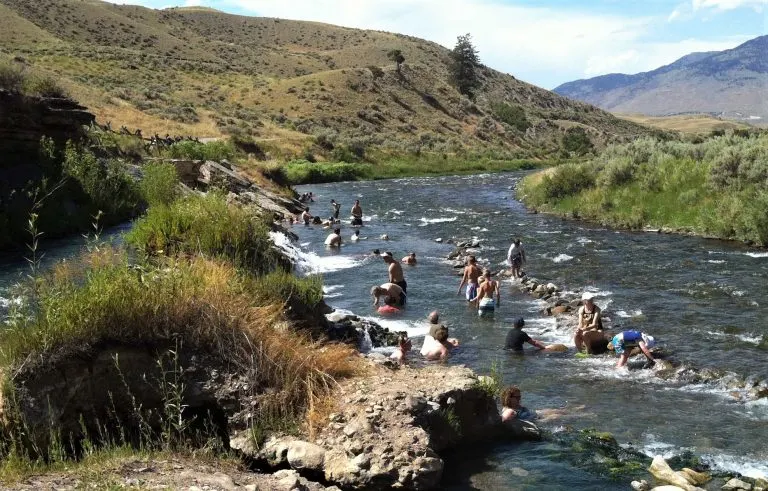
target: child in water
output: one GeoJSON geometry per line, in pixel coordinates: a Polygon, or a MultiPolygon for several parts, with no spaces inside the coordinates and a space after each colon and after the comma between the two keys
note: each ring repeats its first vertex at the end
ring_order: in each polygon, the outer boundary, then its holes
{"type": "Polygon", "coordinates": [[[411,350],[412,345],[411,340],[407,337],[408,336],[404,334],[399,337],[398,346],[395,350],[389,357],[394,360],[401,365],[405,364],[406,360],[407,353],[411,350]]]}
{"type": "Polygon", "coordinates": [[[536,417],[536,413],[520,405],[521,396],[521,392],[518,386],[512,385],[502,389],[501,396],[502,409],[501,416],[502,422],[505,422],[517,419],[530,421],[536,417]]]}

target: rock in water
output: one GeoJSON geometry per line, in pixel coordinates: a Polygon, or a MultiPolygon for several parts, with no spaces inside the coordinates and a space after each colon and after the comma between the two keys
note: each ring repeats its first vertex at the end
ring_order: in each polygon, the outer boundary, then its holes
{"type": "Polygon", "coordinates": [[[701,489],[689,484],[687,479],[674,472],[662,457],[658,456],[653,459],[653,460],[648,470],[658,481],[671,484],[680,488],[686,491],[695,491],[701,489]]]}
{"type": "Polygon", "coordinates": [[[727,490],[752,490],[752,485],[737,478],[732,478],[720,489],[727,490]]]}
{"type": "Polygon", "coordinates": [[[706,483],[712,479],[708,474],[695,471],[689,468],[684,468],[677,473],[686,478],[690,484],[700,486],[706,483]]]}
{"type": "Polygon", "coordinates": [[[648,491],[650,488],[649,484],[644,480],[640,480],[642,481],[632,481],[631,484],[632,489],[636,491],[648,491]]]}
{"type": "Polygon", "coordinates": [[[587,353],[592,354],[600,354],[608,352],[607,345],[610,340],[604,332],[594,331],[588,331],[583,334],[583,340],[587,353]]]}
{"type": "Polygon", "coordinates": [[[565,352],[569,349],[563,344],[550,344],[552,345],[547,345],[544,351],[549,352],[565,352]]]}

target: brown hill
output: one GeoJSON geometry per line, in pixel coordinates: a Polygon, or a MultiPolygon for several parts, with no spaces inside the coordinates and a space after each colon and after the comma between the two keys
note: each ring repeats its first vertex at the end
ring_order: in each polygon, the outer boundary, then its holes
{"type": "Polygon", "coordinates": [[[482,69],[483,85],[474,102],[461,95],[448,82],[448,50],[434,43],[398,34],[353,29],[317,23],[232,15],[203,8],[177,8],[162,10],[116,5],[95,0],[0,0],[0,51],[35,70],[52,74],[101,121],[150,132],[216,137],[228,134],[248,134],[265,143],[275,156],[299,155],[308,150],[339,146],[376,148],[387,153],[431,151],[447,153],[468,152],[518,157],[546,157],[560,151],[563,133],[574,126],[583,128],[595,145],[626,140],[654,130],[617,118],[590,105],[565,98],[486,67],[482,69]],[[406,60],[400,74],[386,56],[390,49],[401,49],[406,60]]]}

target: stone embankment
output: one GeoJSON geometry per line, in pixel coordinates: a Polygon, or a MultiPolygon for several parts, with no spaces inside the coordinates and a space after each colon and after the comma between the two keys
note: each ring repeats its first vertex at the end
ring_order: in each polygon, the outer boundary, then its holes
{"type": "Polygon", "coordinates": [[[439,484],[444,466],[440,453],[456,446],[478,441],[492,441],[498,438],[518,439],[537,439],[541,436],[535,426],[520,422],[510,425],[502,424],[492,390],[467,367],[441,365],[391,367],[371,361],[368,376],[342,382],[336,395],[337,405],[328,415],[326,425],[312,441],[289,436],[271,438],[259,449],[254,448],[252,440],[245,435],[233,439],[231,444],[262,465],[273,468],[290,468],[308,478],[334,484],[346,489],[431,489],[439,484]]]}

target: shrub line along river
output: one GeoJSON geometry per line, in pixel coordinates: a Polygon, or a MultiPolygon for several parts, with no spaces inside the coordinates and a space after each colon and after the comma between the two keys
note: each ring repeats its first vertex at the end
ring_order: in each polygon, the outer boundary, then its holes
{"type": "MultiPolygon", "coordinates": [[[[437,308],[463,345],[448,362],[465,364],[485,374],[494,361],[500,367],[505,383],[521,385],[524,405],[533,408],[561,408],[566,416],[554,424],[612,432],[620,443],[631,444],[650,455],[672,456],[688,448],[717,469],[736,471],[753,477],[768,476],[768,398],[745,403],[737,401],[726,384],[697,384],[663,381],[647,371],[615,371],[612,357],[576,358],[572,354],[529,354],[520,357],[502,351],[505,336],[515,317],[524,316],[528,333],[545,342],[570,343],[568,334],[555,329],[555,320],[539,314],[540,302],[521,292],[510,282],[502,283],[502,303],[494,319],[480,319],[456,292],[460,277],[445,258],[453,246],[435,242],[435,238],[477,238],[481,243],[479,258],[485,264],[501,268],[511,237],[521,236],[528,253],[528,273],[574,292],[590,290],[615,327],[638,329],[651,333],[678,359],[698,368],[714,368],[758,380],[768,379],[768,300],[764,294],[768,271],[768,254],[734,243],[662,234],[620,232],[540,214],[529,214],[511,191],[524,172],[403,179],[301,186],[299,192],[313,191],[317,198],[310,211],[322,216],[331,215],[330,198],[341,202],[344,217],[355,199],[361,199],[366,221],[360,235],[368,238],[356,244],[348,241],[340,251],[327,250],[322,244],[328,232],[320,227],[296,226],[304,267],[323,273],[327,303],[376,320],[385,326],[417,336],[425,334],[424,316],[437,308]],[[386,265],[369,254],[375,248],[392,251],[399,259],[414,250],[420,264],[405,269],[409,287],[409,303],[402,316],[384,319],[374,312],[369,294],[370,286],[386,281],[386,265]],[[385,242],[378,238],[385,233],[392,239],[385,242]]],[[[492,489],[546,486],[551,489],[625,489],[627,484],[594,473],[568,462],[550,442],[497,444],[489,453],[468,458],[449,473],[445,485],[469,479],[476,488],[492,489]]],[[[7,259],[0,264],[0,309],[10,301],[9,287],[27,270],[23,260],[7,259]]],[[[46,263],[75,255],[83,245],[82,238],[48,242],[46,263]]],[[[344,225],[342,235],[347,240],[354,229],[344,225]]]]}

